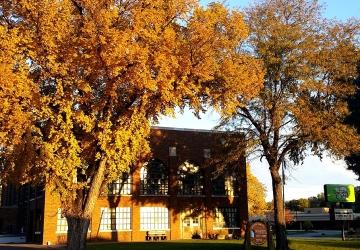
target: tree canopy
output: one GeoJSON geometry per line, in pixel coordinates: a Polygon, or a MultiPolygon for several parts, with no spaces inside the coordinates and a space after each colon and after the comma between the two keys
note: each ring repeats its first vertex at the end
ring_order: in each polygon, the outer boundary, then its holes
{"type": "MultiPolygon", "coordinates": [[[[357,67],[358,76],[354,83],[357,89],[355,95],[349,97],[348,99],[348,103],[350,114],[346,117],[345,122],[345,123],[355,127],[357,131],[358,134],[360,134],[360,62],[358,62],[358,69],[357,67]]],[[[360,151],[355,151],[345,158],[347,164],[347,168],[352,171],[357,175],[359,180],[360,180],[360,151]]]]}
{"type": "MultiPolygon", "coordinates": [[[[64,213],[68,220],[69,232],[80,229],[82,237],[86,234],[88,225],[75,224],[81,219],[89,220],[95,202],[101,189],[143,158],[149,151],[147,140],[151,122],[155,122],[160,114],[171,114],[175,108],[188,106],[196,112],[201,112],[208,104],[227,112],[233,110],[240,100],[248,100],[258,93],[263,81],[263,71],[260,62],[244,51],[242,44],[249,34],[240,12],[230,11],[220,4],[213,4],[203,8],[194,0],[44,0],[40,1],[24,0],[2,0],[0,4],[0,70],[0,94],[2,105],[0,109],[0,155],[3,160],[2,175],[8,179],[13,177],[23,182],[44,182],[55,189],[60,195],[64,213]]],[[[69,235],[68,239],[84,239],[69,235]]]]}
{"type": "Polygon", "coordinates": [[[355,89],[352,83],[356,76],[356,64],[359,58],[359,20],[351,20],[344,22],[323,19],[321,15],[321,7],[316,1],[308,0],[262,0],[255,3],[245,10],[245,18],[250,30],[250,34],[247,47],[256,57],[262,60],[266,73],[263,87],[259,95],[243,104],[238,106],[235,112],[230,116],[224,116],[222,125],[232,130],[242,132],[247,140],[248,152],[255,153],[268,162],[273,183],[274,206],[277,236],[277,249],[286,249],[286,240],[282,198],[282,180],[279,170],[284,163],[292,162],[299,165],[308,152],[321,156],[325,151],[340,157],[346,155],[359,148],[359,137],[353,128],[342,123],[348,112],[346,100],[347,96],[354,93],[355,89]]]}
{"type": "Polygon", "coordinates": [[[299,199],[293,199],[285,202],[285,207],[290,210],[293,211],[304,211],[304,209],[310,207],[309,200],[308,198],[301,198],[299,199]]]}

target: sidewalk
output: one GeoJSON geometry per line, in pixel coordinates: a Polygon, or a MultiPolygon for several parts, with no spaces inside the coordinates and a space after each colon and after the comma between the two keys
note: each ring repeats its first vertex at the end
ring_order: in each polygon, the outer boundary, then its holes
{"type": "Polygon", "coordinates": [[[65,248],[62,246],[48,246],[36,244],[0,244],[0,250],[36,250],[43,249],[60,250],[65,248]]]}

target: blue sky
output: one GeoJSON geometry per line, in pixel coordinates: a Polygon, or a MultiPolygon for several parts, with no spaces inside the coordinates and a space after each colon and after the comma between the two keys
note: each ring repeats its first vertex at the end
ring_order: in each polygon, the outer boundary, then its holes
{"type": "MultiPolygon", "coordinates": [[[[341,160],[335,160],[325,156],[321,162],[317,157],[308,156],[302,165],[293,168],[286,171],[287,179],[285,189],[285,199],[288,200],[296,198],[302,198],[314,196],[323,191],[323,185],[337,183],[353,184],[360,187],[360,182],[356,180],[356,176],[350,171],[346,170],[346,164],[341,160]]],[[[198,119],[192,115],[191,111],[187,110],[182,114],[178,114],[176,118],[163,117],[158,124],[160,126],[201,129],[211,129],[216,125],[219,116],[215,113],[210,111],[203,115],[198,119]]],[[[360,18],[360,0],[323,0],[318,2],[325,4],[325,8],[323,15],[328,18],[335,18],[341,20],[345,20],[351,17],[360,18]]],[[[271,180],[266,161],[261,162],[257,159],[249,159],[253,172],[258,178],[267,187],[267,201],[272,200],[271,180]]],[[[228,0],[224,2],[231,8],[242,8],[254,1],[244,0],[228,0]]],[[[201,3],[206,4],[214,1],[202,0],[201,3]]]]}
{"type": "MultiPolygon", "coordinates": [[[[319,0],[319,3],[324,4],[326,8],[324,12],[324,16],[330,18],[335,18],[345,20],[350,17],[359,17],[360,9],[360,1],[358,0],[319,0]]],[[[245,7],[250,3],[251,3],[256,1],[246,0],[227,0],[223,1],[219,1],[221,2],[225,2],[226,5],[233,8],[241,8],[245,7]]],[[[206,3],[214,2],[213,0],[201,0],[200,2],[203,4],[208,4],[206,3]]]]}

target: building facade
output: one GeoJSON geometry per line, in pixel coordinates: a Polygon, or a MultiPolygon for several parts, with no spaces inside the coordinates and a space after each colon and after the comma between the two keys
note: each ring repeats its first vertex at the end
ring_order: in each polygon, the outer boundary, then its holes
{"type": "MultiPolygon", "coordinates": [[[[109,186],[108,191],[102,194],[97,201],[92,217],[88,234],[88,240],[134,241],[155,240],[172,240],[198,238],[211,238],[216,236],[220,238],[232,237],[240,233],[241,221],[247,220],[248,215],[247,206],[246,169],[245,158],[238,162],[240,171],[236,173],[216,174],[210,164],[214,151],[221,143],[221,134],[211,131],[153,127],[151,134],[150,142],[152,154],[148,161],[140,166],[134,167],[115,182],[109,186]]],[[[61,205],[55,193],[51,193],[48,189],[24,186],[12,193],[17,195],[16,206],[11,207],[17,218],[12,227],[25,232],[28,241],[44,244],[60,244],[66,242],[67,230],[67,223],[61,212],[61,205]]],[[[0,210],[7,208],[3,206],[0,210]]]]}

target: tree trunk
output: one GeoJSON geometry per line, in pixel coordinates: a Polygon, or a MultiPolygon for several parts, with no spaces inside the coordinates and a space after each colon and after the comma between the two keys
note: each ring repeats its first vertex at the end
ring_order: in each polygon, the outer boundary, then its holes
{"type": "Polygon", "coordinates": [[[67,222],[68,222],[67,247],[68,250],[86,250],[86,239],[92,213],[95,207],[96,202],[99,196],[101,188],[104,184],[104,177],[105,167],[107,161],[105,157],[99,164],[99,167],[90,184],[90,188],[87,194],[85,202],[83,201],[84,197],[80,195],[73,201],[72,205],[72,209],[70,214],[66,214],[67,222]],[[84,207],[81,205],[85,203],[84,207]]]}
{"type": "Polygon", "coordinates": [[[272,166],[270,168],[272,180],[273,193],[274,203],[274,216],[275,224],[276,246],[276,250],[286,250],[288,249],[287,242],[286,229],[286,225],[284,213],[283,198],[282,191],[282,187],[283,183],[278,171],[279,168],[272,166]]]}
{"type": "Polygon", "coordinates": [[[67,250],[85,250],[86,248],[86,242],[87,234],[90,222],[90,218],[71,217],[67,217],[68,228],[67,239],[67,250]]]}

